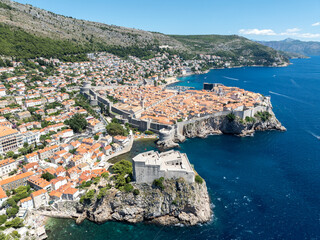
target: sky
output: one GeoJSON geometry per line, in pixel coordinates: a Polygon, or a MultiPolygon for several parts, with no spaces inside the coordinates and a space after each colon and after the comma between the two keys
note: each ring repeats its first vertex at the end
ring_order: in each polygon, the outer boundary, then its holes
{"type": "Polygon", "coordinates": [[[16,0],[17,2],[30,4],[34,6],[60,14],[71,17],[127,27],[170,34],[181,34],[185,35],[204,34],[235,34],[256,40],[280,40],[288,38],[292,38],[307,41],[320,41],[320,0],[112,0],[16,0]]]}

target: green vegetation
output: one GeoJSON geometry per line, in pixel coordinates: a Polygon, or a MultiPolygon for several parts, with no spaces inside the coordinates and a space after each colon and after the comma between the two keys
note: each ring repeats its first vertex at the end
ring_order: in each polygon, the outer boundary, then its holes
{"type": "Polygon", "coordinates": [[[134,188],[133,187],[130,183],[128,183],[123,186],[123,190],[128,193],[128,192],[132,192],[134,188]]]}
{"type": "Polygon", "coordinates": [[[0,8],[11,10],[12,8],[12,7],[4,3],[0,2],[0,8]]]}
{"type": "Polygon", "coordinates": [[[264,122],[270,119],[272,116],[268,111],[263,111],[265,112],[258,112],[255,114],[255,118],[256,117],[260,119],[264,122]]]}
{"type": "Polygon", "coordinates": [[[251,123],[255,123],[256,119],[253,117],[248,117],[248,115],[245,119],[245,121],[251,123]]]}
{"type": "Polygon", "coordinates": [[[109,135],[113,136],[119,135],[126,136],[129,134],[127,129],[123,128],[121,124],[112,122],[107,125],[106,129],[109,135]]]}
{"type": "Polygon", "coordinates": [[[87,193],[80,198],[80,203],[84,203],[89,202],[89,204],[94,197],[95,193],[95,189],[90,189],[92,190],[87,191],[87,193]]]}
{"type": "Polygon", "coordinates": [[[201,184],[203,183],[203,179],[198,175],[196,175],[195,178],[195,182],[201,184]]]}
{"type": "Polygon", "coordinates": [[[118,162],[113,165],[112,168],[113,172],[120,175],[132,174],[133,169],[132,168],[132,163],[126,160],[122,160],[118,162]]]}
{"type": "Polygon", "coordinates": [[[158,178],[160,179],[155,179],[153,182],[153,186],[162,190],[164,189],[164,185],[163,184],[164,178],[162,177],[158,178]]]}
{"type": "Polygon", "coordinates": [[[12,227],[15,228],[20,228],[24,226],[23,221],[24,220],[18,217],[17,217],[12,220],[5,223],[5,226],[8,228],[12,227]]]}
{"type": "Polygon", "coordinates": [[[5,215],[0,215],[0,225],[1,225],[6,222],[7,218],[7,216],[5,215]]]}
{"type": "Polygon", "coordinates": [[[140,194],[140,193],[139,189],[134,189],[133,192],[134,195],[136,196],[140,194]]]}
{"type": "MultiPolygon", "coordinates": [[[[72,60],[77,61],[78,60],[76,56],[73,57],[73,59],[70,59],[66,56],[71,54],[73,55],[88,52],[89,48],[88,46],[76,44],[69,41],[55,40],[49,38],[36,36],[26,32],[20,28],[10,27],[4,24],[0,24],[0,44],[1,46],[0,51],[0,55],[16,57],[27,59],[39,57],[56,57],[62,60],[72,60]]],[[[83,56],[80,55],[82,59],[83,56]]]]}
{"type": "Polygon", "coordinates": [[[95,135],[94,137],[94,141],[95,139],[96,141],[99,139],[99,135],[95,135]]]}
{"type": "Polygon", "coordinates": [[[154,133],[152,131],[148,130],[147,129],[144,133],[144,134],[149,135],[153,135],[154,133]]]}
{"type": "Polygon", "coordinates": [[[64,122],[67,126],[68,124],[70,128],[76,133],[82,132],[87,127],[88,123],[84,117],[84,116],[81,115],[77,113],[73,117],[69,119],[64,122]]]}
{"type": "Polygon", "coordinates": [[[226,116],[229,122],[233,122],[236,118],[236,116],[232,113],[230,113],[226,116]]]}
{"type": "MultiPolygon", "coordinates": [[[[126,191],[130,189],[130,186],[125,186],[131,181],[132,171],[133,171],[132,167],[132,163],[126,160],[121,160],[113,165],[112,167],[112,171],[117,175],[114,176],[115,182],[115,187],[120,190],[122,191],[126,191]],[[126,178],[125,177],[126,175],[130,175],[126,178]]],[[[131,192],[133,189],[132,187],[132,189],[131,192]]]]}
{"type": "Polygon", "coordinates": [[[109,173],[107,172],[105,172],[101,174],[101,177],[105,178],[103,179],[108,179],[109,175],[109,173]]]}
{"type": "Polygon", "coordinates": [[[17,203],[22,199],[26,198],[30,196],[32,191],[29,185],[25,186],[21,186],[16,189],[7,192],[7,195],[10,196],[12,192],[12,196],[5,201],[2,205],[2,207],[6,207],[6,213],[9,218],[12,217],[14,217],[19,211],[19,206],[17,206],[17,203]]]}
{"type": "Polygon", "coordinates": [[[83,95],[79,94],[78,94],[75,100],[75,105],[78,106],[79,106],[85,109],[89,114],[98,119],[99,119],[99,115],[94,111],[89,102],[83,95]]]}
{"type": "Polygon", "coordinates": [[[41,179],[42,178],[48,181],[49,183],[51,180],[57,178],[55,176],[48,172],[44,173],[41,175],[41,179]]]}
{"type": "Polygon", "coordinates": [[[80,184],[79,188],[86,188],[91,186],[93,182],[94,181],[90,180],[88,181],[84,181],[80,184]]]}

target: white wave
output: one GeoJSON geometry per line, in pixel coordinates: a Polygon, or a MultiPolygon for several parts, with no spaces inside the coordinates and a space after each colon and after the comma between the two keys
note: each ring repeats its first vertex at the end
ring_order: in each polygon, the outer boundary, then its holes
{"type": "Polygon", "coordinates": [[[292,79],[290,79],[290,80],[294,86],[299,87],[301,87],[292,79]]]}
{"type": "Polygon", "coordinates": [[[315,134],[316,133],[310,132],[312,131],[307,131],[307,132],[319,140],[320,140],[320,136],[315,134]]]}
{"type": "Polygon", "coordinates": [[[281,96],[288,99],[298,102],[309,105],[311,105],[311,104],[300,100],[286,95],[270,91],[269,92],[269,93],[279,96],[281,96]]]}
{"type": "Polygon", "coordinates": [[[239,79],[230,77],[223,76],[223,78],[236,81],[239,81],[239,79]]]}

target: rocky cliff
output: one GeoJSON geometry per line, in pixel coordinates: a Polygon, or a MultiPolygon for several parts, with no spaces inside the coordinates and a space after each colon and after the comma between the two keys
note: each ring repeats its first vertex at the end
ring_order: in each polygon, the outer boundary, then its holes
{"type": "MultiPolygon", "coordinates": [[[[172,225],[176,224],[193,225],[208,222],[212,217],[212,213],[209,196],[207,191],[206,182],[189,184],[182,178],[177,180],[167,179],[163,182],[164,187],[163,190],[154,187],[148,184],[137,184],[133,183],[134,188],[139,190],[140,194],[136,195],[132,193],[123,192],[113,188],[109,190],[105,196],[100,199],[95,198],[88,204],[75,203],[71,206],[69,202],[61,203],[57,207],[61,213],[68,210],[74,216],[78,215],[77,223],[79,223],[85,219],[98,223],[102,223],[108,221],[122,221],[132,223],[143,222],[141,221],[163,225],[172,225]]],[[[99,186],[97,186],[97,193],[99,190],[99,186]]]]}
{"type": "Polygon", "coordinates": [[[190,123],[187,123],[182,126],[182,132],[179,133],[177,129],[176,129],[174,134],[172,129],[165,132],[160,132],[159,140],[157,144],[161,149],[165,149],[177,147],[179,142],[183,142],[186,138],[190,138],[199,137],[204,138],[209,135],[226,134],[231,134],[242,137],[249,136],[253,136],[256,131],[266,131],[271,130],[286,131],[286,129],[279,121],[271,109],[267,112],[261,112],[254,117],[243,119],[238,117],[230,118],[226,115],[201,118],[197,120],[190,123]],[[263,114],[260,117],[259,114],[263,114]]]}
{"type": "Polygon", "coordinates": [[[233,134],[239,136],[252,136],[255,131],[262,131],[273,130],[286,131],[286,128],[281,125],[281,124],[271,111],[271,116],[267,119],[263,120],[257,117],[248,121],[237,118],[233,120],[228,119],[226,116],[214,117],[193,122],[195,123],[186,124],[183,129],[183,135],[189,138],[196,137],[205,137],[209,135],[216,134],[233,134]]]}

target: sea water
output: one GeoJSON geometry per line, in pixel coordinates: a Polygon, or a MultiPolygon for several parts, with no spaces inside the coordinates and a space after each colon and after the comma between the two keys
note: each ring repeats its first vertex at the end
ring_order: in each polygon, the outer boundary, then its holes
{"type": "MultiPolygon", "coordinates": [[[[175,85],[190,86],[201,90],[204,82],[219,83],[229,86],[235,86],[270,96],[274,108],[274,112],[281,123],[287,128],[287,132],[281,132],[273,131],[256,133],[254,137],[242,138],[228,135],[210,136],[205,139],[190,139],[180,145],[179,150],[188,154],[189,159],[197,171],[206,181],[213,206],[214,218],[209,223],[192,227],[166,227],[140,223],[135,225],[115,222],[109,222],[99,225],[86,221],[79,226],[70,220],[52,220],[49,229],[49,239],[111,239],[167,239],[300,239],[320,239],[320,233],[320,86],[320,57],[312,57],[308,59],[295,59],[290,66],[281,68],[259,67],[249,67],[230,69],[212,70],[208,74],[188,76],[180,79],[175,85]]],[[[155,144],[151,141],[136,142],[131,153],[121,157],[127,159],[145,150],[155,149],[155,144]]]]}

